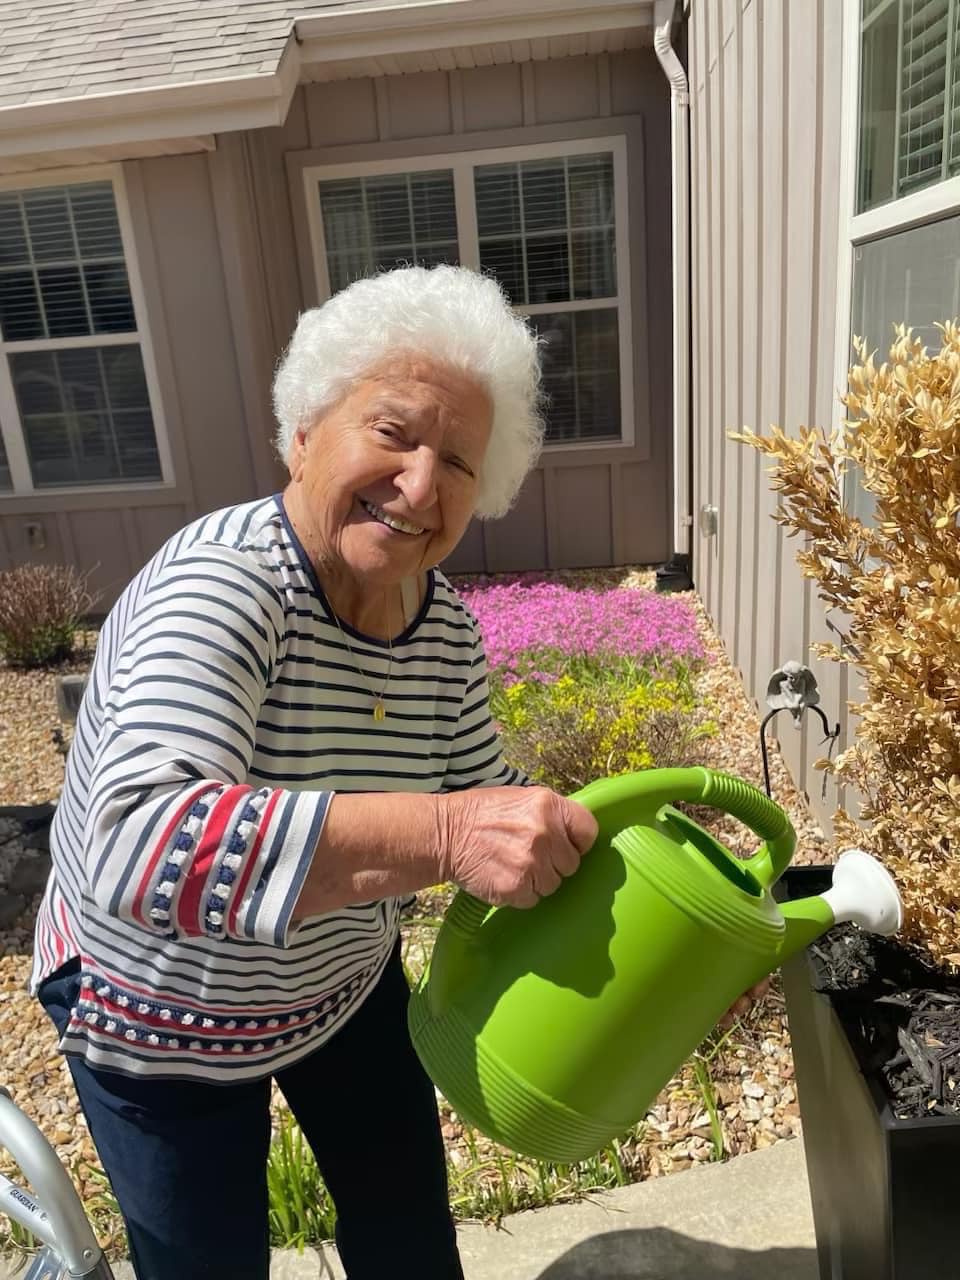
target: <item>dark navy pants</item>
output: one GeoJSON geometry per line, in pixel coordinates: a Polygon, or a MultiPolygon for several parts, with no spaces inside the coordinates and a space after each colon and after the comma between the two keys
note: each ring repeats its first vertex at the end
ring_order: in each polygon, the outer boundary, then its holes
{"type": "MultiPolygon", "coordinates": [[[[448,1203],[445,1164],[434,1091],[412,1048],[406,1026],[408,991],[397,947],[378,985],[348,1022],[328,1042],[298,1064],[277,1073],[276,1080],[312,1149],[337,1209],[337,1243],[349,1280],[384,1280],[409,1276],[424,1280],[463,1280],[448,1203]]],[[[266,1165],[270,1134],[270,1081],[224,1085],[199,1082],[139,1079],[90,1068],[80,1058],[67,1057],[90,1132],[125,1219],[137,1280],[267,1280],[269,1268],[266,1165]]],[[[73,961],[41,984],[40,999],[61,1034],[79,993],[78,964],[73,961]]]]}

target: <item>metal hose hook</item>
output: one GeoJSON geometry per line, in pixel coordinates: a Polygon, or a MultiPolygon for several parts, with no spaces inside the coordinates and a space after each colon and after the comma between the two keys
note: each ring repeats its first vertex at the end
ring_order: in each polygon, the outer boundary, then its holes
{"type": "MultiPolygon", "coordinates": [[[[772,795],[770,781],[768,751],[766,741],[766,729],[769,722],[782,711],[791,709],[782,706],[773,708],[761,721],[760,734],[765,790],[768,797],[772,795]]],[[[839,721],[831,732],[827,717],[820,706],[813,705],[802,708],[800,715],[807,711],[813,711],[819,716],[822,722],[825,735],[820,744],[829,743],[828,759],[832,753],[833,747],[839,737],[841,729],[839,721]]],[[[826,796],[826,776],[824,776],[822,788],[822,798],[826,796]]],[[[790,710],[796,721],[798,717],[796,712],[790,710]]]]}

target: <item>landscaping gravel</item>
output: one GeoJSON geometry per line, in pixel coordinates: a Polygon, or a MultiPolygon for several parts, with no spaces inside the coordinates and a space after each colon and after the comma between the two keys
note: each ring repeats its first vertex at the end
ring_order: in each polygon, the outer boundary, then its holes
{"type": "MultiPolygon", "coordinates": [[[[24,1111],[38,1122],[70,1170],[85,1199],[94,1201],[102,1192],[95,1153],[74,1096],[66,1063],[57,1051],[53,1029],[37,1003],[24,991],[30,967],[32,919],[40,898],[28,898],[23,911],[0,932],[0,1080],[24,1111]]],[[[768,996],[742,1021],[709,1063],[727,1155],[767,1146],[801,1132],[783,1000],[775,983],[768,996]]],[[[51,736],[56,726],[55,673],[22,673],[0,667],[0,806],[56,800],[63,780],[63,759],[51,736]]],[[[689,1063],[662,1093],[648,1115],[643,1141],[626,1146],[623,1159],[633,1177],[656,1177],[712,1158],[716,1153],[703,1096],[689,1063]]],[[[689,593],[711,662],[698,679],[701,698],[720,720],[721,732],[704,744],[704,762],[763,786],[758,717],[695,595],[689,593]]],[[[790,813],[799,834],[797,862],[816,863],[830,860],[833,851],[787,774],[775,745],[771,741],[771,778],[774,796],[790,813]]],[[[651,588],[654,578],[648,569],[556,573],[551,578],[571,586],[651,588]]],[[[712,831],[737,852],[748,853],[755,839],[732,819],[704,813],[712,831]]],[[[444,1134],[453,1164],[464,1165],[476,1158],[466,1148],[458,1119],[444,1107],[444,1134]]],[[[8,848],[12,828],[0,826],[0,894],[22,850],[8,848]]],[[[414,919],[407,925],[413,951],[434,936],[414,919]]],[[[62,672],[84,670],[89,654],[61,667],[62,672]]],[[[0,1155],[0,1171],[10,1173],[11,1161],[0,1155]]],[[[97,1216],[101,1232],[110,1226],[110,1219],[97,1216]]]]}

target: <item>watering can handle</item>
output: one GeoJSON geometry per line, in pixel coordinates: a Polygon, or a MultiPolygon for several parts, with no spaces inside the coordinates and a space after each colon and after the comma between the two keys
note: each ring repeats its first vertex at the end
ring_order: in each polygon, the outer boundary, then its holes
{"type": "Polygon", "coordinates": [[[743,822],[764,841],[764,847],[744,864],[765,888],[770,887],[789,865],[795,849],[796,836],[787,814],[758,789],[736,777],[703,767],[654,769],[602,780],[591,784],[571,797],[591,810],[599,822],[601,833],[609,839],[625,828],[636,823],[639,808],[649,814],[667,804],[681,802],[721,809],[743,822]]]}
{"type": "MultiPolygon", "coordinates": [[[[796,847],[796,835],[789,818],[782,808],[753,786],[736,777],[702,767],[650,770],[602,780],[585,788],[571,797],[591,810],[597,818],[602,832],[610,836],[635,823],[638,803],[657,806],[678,801],[721,809],[742,822],[764,841],[762,848],[744,864],[763,887],[768,888],[776,882],[791,862],[796,847]]],[[[445,917],[445,927],[466,940],[478,931],[493,908],[461,889],[456,895],[445,917]]]]}
{"type": "Polygon", "coordinates": [[[764,888],[770,888],[780,877],[790,864],[795,850],[796,834],[789,818],[782,808],[756,788],[740,779],[724,773],[705,769],[701,771],[708,775],[708,783],[703,792],[701,803],[723,810],[740,820],[765,841],[758,853],[746,861],[746,866],[764,888]]]}

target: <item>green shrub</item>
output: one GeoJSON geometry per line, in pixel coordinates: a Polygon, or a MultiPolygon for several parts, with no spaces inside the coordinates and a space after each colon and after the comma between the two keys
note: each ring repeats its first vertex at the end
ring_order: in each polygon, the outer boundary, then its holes
{"type": "Polygon", "coordinates": [[[70,566],[29,564],[0,573],[0,653],[11,667],[34,668],[56,664],[72,653],[76,633],[84,616],[89,613],[100,597],[89,590],[86,578],[70,566]]]}
{"type": "Polygon", "coordinates": [[[543,784],[569,794],[596,779],[656,767],[678,767],[695,762],[699,741],[716,733],[716,724],[704,716],[694,688],[691,667],[680,660],[662,668],[625,659],[577,657],[563,662],[558,675],[542,669],[551,664],[544,655],[531,656],[526,677],[510,684],[493,683],[492,710],[501,728],[506,760],[543,784]]]}

